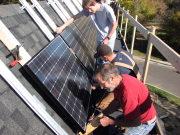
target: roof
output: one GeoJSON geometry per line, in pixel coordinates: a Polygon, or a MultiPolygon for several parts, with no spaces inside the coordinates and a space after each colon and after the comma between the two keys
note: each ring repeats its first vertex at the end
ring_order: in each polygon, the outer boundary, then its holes
{"type": "MultiPolygon", "coordinates": [[[[0,115],[0,134],[39,134],[37,135],[43,134],[47,134],[49,135],[54,134],[52,130],[36,115],[18,95],[4,79],[0,76],[0,115]]],[[[50,42],[37,25],[26,11],[26,10],[20,10],[21,4],[14,4],[10,5],[0,5],[0,18],[1,20],[20,43],[23,44],[25,49],[30,55],[32,57],[45,46],[50,42]]],[[[14,67],[10,67],[11,62],[15,59],[2,42],[0,42],[0,58],[3,62],[8,68],[23,85],[27,89],[31,95],[35,95],[38,99],[45,107],[48,113],[68,134],[75,134],[75,129],[72,124],[57,108],[49,99],[41,89],[36,83],[29,75],[20,64],[16,64],[14,67]]],[[[51,18],[58,27],[63,24],[62,20],[61,20],[52,7],[45,1],[38,2],[46,12],[51,18]]],[[[71,17],[72,15],[68,9],[64,3],[60,2],[69,14],[71,17]]],[[[47,27],[47,23],[42,19],[37,10],[34,7],[33,9],[42,20],[47,27]]],[[[54,34],[52,30],[49,28],[50,32],[54,34]]]]}

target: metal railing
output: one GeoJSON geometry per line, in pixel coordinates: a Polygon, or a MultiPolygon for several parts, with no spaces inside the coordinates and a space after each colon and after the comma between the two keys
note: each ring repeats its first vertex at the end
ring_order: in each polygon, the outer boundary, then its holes
{"type": "Polygon", "coordinates": [[[172,65],[179,73],[180,71],[180,55],[170,47],[163,41],[157,36],[155,34],[155,27],[153,26],[151,26],[151,30],[147,30],[144,26],[137,21],[137,16],[136,14],[135,19],[130,15],[129,14],[129,10],[125,11],[123,6],[123,8],[122,8],[119,6],[118,10],[122,13],[121,24],[120,30],[119,30],[122,36],[122,30],[123,18],[125,15],[126,19],[124,35],[124,39],[123,37],[124,43],[126,40],[126,36],[128,21],[129,20],[134,26],[132,38],[131,45],[131,51],[130,49],[131,54],[133,53],[134,43],[136,29],[141,33],[146,40],[148,40],[148,46],[147,48],[145,61],[143,70],[142,75],[142,80],[145,84],[146,82],[146,80],[148,71],[149,63],[151,55],[153,45],[172,65]]]}

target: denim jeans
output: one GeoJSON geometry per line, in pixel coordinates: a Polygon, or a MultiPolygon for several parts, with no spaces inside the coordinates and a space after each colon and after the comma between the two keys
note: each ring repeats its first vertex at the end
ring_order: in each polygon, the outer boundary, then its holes
{"type": "MultiPolygon", "coordinates": [[[[121,134],[119,133],[118,132],[117,128],[114,127],[114,125],[109,128],[109,135],[146,135],[152,130],[156,123],[156,119],[154,122],[149,125],[145,124],[141,124],[141,125],[136,127],[132,127],[126,132],[121,134]]],[[[123,117],[123,115],[118,116],[116,119],[120,118],[118,117],[123,117]]]]}
{"type": "MultiPolygon", "coordinates": [[[[111,49],[113,51],[114,50],[115,40],[117,38],[111,38],[108,43],[108,45],[111,49]]],[[[97,58],[97,64],[98,66],[104,64],[105,62],[99,58],[97,58]]],[[[99,41],[97,41],[97,47],[102,43],[99,41]]]]}

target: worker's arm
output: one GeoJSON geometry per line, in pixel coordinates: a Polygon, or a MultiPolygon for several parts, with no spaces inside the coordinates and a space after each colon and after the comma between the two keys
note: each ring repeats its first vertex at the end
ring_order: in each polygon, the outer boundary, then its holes
{"type": "Polygon", "coordinates": [[[74,21],[79,18],[83,16],[84,15],[80,12],[74,16],[67,21],[61,26],[56,28],[56,33],[59,34],[69,25],[74,21]]]}
{"type": "Polygon", "coordinates": [[[120,105],[118,101],[113,100],[106,109],[102,111],[103,114],[107,116],[108,115],[112,113],[121,107],[120,106],[120,105]]]}
{"type": "Polygon", "coordinates": [[[133,120],[125,120],[124,117],[119,119],[112,119],[108,117],[104,116],[103,118],[99,120],[99,122],[102,126],[106,127],[105,126],[111,125],[115,125],[125,127],[135,127],[140,125],[141,123],[141,121],[140,116],[139,116],[133,120]]]}
{"type": "MultiPolygon", "coordinates": [[[[110,22],[112,23],[112,27],[108,36],[110,38],[111,38],[117,27],[117,22],[116,21],[114,22],[110,22]]],[[[109,40],[107,37],[101,44],[108,44],[109,40]]]]}

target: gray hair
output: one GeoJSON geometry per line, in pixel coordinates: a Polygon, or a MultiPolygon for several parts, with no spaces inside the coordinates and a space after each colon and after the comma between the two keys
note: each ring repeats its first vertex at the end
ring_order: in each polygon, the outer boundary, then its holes
{"type": "Polygon", "coordinates": [[[105,63],[107,64],[104,64],[98,67],[94,74],[93,78],[96,82],[98,80],[98,76],[100,75],[103,81],[109,81],[110,77],[114,76],[117,77],[119,76],[119,72],[116,66],[110,63],[105,63]]]}

